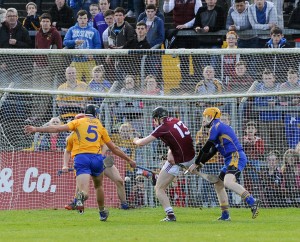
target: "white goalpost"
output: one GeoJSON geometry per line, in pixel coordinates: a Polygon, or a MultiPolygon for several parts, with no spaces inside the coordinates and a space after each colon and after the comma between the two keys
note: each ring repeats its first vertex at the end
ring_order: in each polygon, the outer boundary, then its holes
{"type": "MultiPolygon", "coordinates": [[[[112,139],[125,152],[136,160],[137,164],[150,170],[159,171],[168,148],[159,140],[142,148],[136,148],[132,143],[130,132],[145,137],[153,131],[152,110],[158,106],[164,106],[169,112],[170,116],[180,118],[190,129],[197,152],[202,147],[208,136],[208,130],[201,127],[203,110],[207,107],[216,106],[222,111],[222,121],[231,125],[236,132],[249,160],[240,181],[249,191],[262,200],[262,206],[267,208],[299,206],[300,202],[300,105],[300,80],[299,75],[300,49],[269,49],[165,50],[23,50],[2,49],[0,55],[0,196],[2,203],[0,209],[62,208],[74,196],[75,180],[72,172],[58,176],[57,172],[61,170],[63,162],[64,136],[41,134],[34,136],[25,135],[23,129],[26,124],[38,126],[46,125],[53,117],[59,117],[62,123],[72,120],[76,114],[81,113],[85,104],[92,103],[100,107],[100,119],[109,132],[112,139]],[[84,55],[86,61],[80,61],[84,55]]],[[[212,207],[219,206],[213,186],[200,176],[186,175],[182,173],[167,190],[173,206],[190,207],[212,207]]],[[[115,156],[115,163],[125,181],[127,201],[132,207],[155,206],[159,205],[154,193],[151,177],[144,169],[132,169],[115,156]]],[[[106,178],[105,183],[106,206],[116,207],[120,205],[114,184],[106,178]]],[[[223,165],[223,158],[216,155],[205,166],[201,172],[217,176],[223,165]]],[[[229,193],[230,206],[241,207],[246,206],[236,194],[229,193]]],[[[93,193],[86,206],[96,206],[93,193]]]]}

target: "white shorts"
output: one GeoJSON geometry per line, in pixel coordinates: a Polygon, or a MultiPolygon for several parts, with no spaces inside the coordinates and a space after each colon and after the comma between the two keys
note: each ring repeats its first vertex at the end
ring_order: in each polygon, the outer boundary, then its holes
{"type": "MultiPolygon", "coordinates": [[[[177,165],[173,165],[171,164],[167,161],[166,161],[162,168],[162,170],[164,170],[169,174],[176,176],[178,176],[180,171],[183,168],[177,165]]],[[[180,164],[180,165],[185,166],[187,168],[194,163],[194,160],[190,160],[192,161],[181,163],[180,164]]]]}

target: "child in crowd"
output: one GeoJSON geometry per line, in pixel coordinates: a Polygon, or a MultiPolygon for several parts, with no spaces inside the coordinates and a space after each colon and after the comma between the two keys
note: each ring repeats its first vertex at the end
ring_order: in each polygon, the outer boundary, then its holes
{"type": "Polygon", "coordinates": [[[264,153],[264,141],[258,136],[257,135],[257,126],[255,122],[251,121],[249,121],[246,125],[245,133],[246,133],[243,138],[243,146],[248,159],[248,164],[245,170],[244,169],[245,188],[253,193],[258,192],[258,188],[259,178],[257,174],[257,171],[259,171],[261,167],[262,160],[264,153]]]}
{"type": "Polygon", "coordinates": [[[267,207],[276,207],[281,206],[281,207],[285,206],[283,185],[283,178],[282,171],[280,165],[280,159],[279,161],[280,154],[277,150],[273,150],[268,153],[268,154],[266,158],[266,168],[261,171],[260,175],[262,187],[264,191],[264,200],[266,204],[267,207]]]}
{"type": "Polygon", "coordinates": [[[26,6],[27,16],[23,21],[23,26],[28,30],[34,31],[38,31],[40,27],[40,22],[39,17],[37,14],[37,5],[33,2],[29,2],[26,6]]]}
{"type": "Polygon", "coordinates": [[[284,37],[282,30],[282,29],[276,26],[272,28],[270,32],[270,40],[266,43],[265,47],[268,48],[288,48],[292,47],[290,45],[284,37]]]}
{"type": "Polygon", "coordinates": [[[282,170],[284,180],[284,184],[286,195],[286,203],[290,206],[300,206],[300,168],[299,153],[292,149],[288,149],[284,154],[283,159],[284,165],[283,163],[282,170]]]}
{"type": "Polygon", "coordinates": [[[88,24],[90,25],[88,26],[95,27],[94,24],[94,19],[96,15],[100,12],[100,8],[98,4],[92,4],[89,6],[89,10],[91,17],[89,20],[88,24]]]}
{"type": "MultiPolygon", "coordinates": [[[[235,71],[235,66],[238,61],[239,61],[240,56],[239,54],[237,55],[231,54],[229,55],[222,55],[221,58],[221,65],[222,63],[221,69],[223,70],[222,75],[222,79],[223,83],[227,88],[229,85],[231,76],[233,76],[235,71]]],[[[228,49],[235,49],[237,48],[237,44],[238,36],[235,31],[229,31],[226,35],[227,50],[228,49]]]]}

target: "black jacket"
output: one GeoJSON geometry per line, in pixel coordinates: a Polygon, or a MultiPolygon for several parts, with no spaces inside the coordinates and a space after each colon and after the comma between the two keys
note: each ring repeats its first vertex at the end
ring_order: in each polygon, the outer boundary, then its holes
{"type": "Polygon", "coordinates": [[[31,44],[31,39],[28,32],[26,28],[22,26],[23,25],[19,22],[18,22],[16,27],[11,30],[9,28],[6,23],[2,25],[2,27],[0,29],[0,48],[30,48],[31,44]],[[17,41],[15,45],[11,45],[9,44],[9,40],[10,38],[18,40],[17,41]]]}
{"type": "Polygon", "coordinates": [[[48,11],[52,18],[52,22],[57,22],[56,26],[57,30],[61,30],[61,28],[68,28],[72,27],[75,23],[73,14],[73,10],[65,4],[59,12],[55,3],[48,11]]]}

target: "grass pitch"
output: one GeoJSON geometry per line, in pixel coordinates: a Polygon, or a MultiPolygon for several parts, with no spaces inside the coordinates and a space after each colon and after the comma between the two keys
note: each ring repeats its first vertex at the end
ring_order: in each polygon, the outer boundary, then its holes
{"type": "Polygon", "coordinates": [[[32,210],[10,211],[0,211],[0,241],[20,241],[24,242],[31,241],[81,241],[116,241],[120,242],[133,241],[147,241],[164,242],[168,241],[177,242],[191,241],[224,242],[228,241],[233,242],[238,241],[247,242],[258,241],[267,242],[288,241],[286,242],[300,241],[300,208],[270,209],[261,209],[258,217],[253,220],[249,209],[230,209],[232,221],[228,222],[216,221],[216,218],[221,214],[219,209],[175,208],[175,212],[177,217],[177,222],[159,222],[164,216],[163,208],[145,208],[126,211],[117,209],[110,209],[110,215],[106,223],[99,221],[99,216],[96,209],[87,209],[84,215],[79,215],[76,211],[56,210],[32,210]]]}

